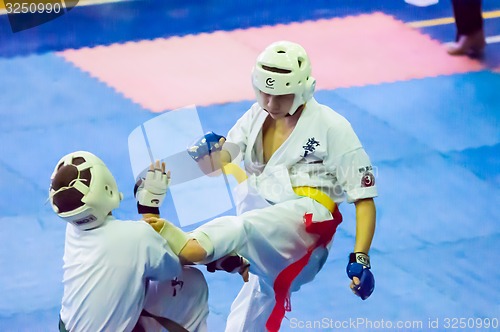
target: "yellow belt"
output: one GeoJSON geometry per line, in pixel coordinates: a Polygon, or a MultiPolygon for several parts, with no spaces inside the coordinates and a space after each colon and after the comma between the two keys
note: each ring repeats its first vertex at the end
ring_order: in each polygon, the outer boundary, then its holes
{"type": "Polygon", "coordinates": [[[227,163],[223,165],[223,170],[226,175],[233,175],[235,179],[236,179],[238,183],[242,183],[243,181],[247,180],[248,177],[246,173],[239,165],[232,163],[227,163]]]}
{"type": "MultiPolygon", "coordinates": [[[[331,212],[333,213],[335,209],[335,202],[326,194],[316,188],[305,186],[301,186],[299,187],[294,187],[293,190],[297,195],[302,196],[308,197],[316,201],[321,204],[331,212]]],[[[247,176],[244,170],[237,165],[233,163],[228,163],[223,166],[223,169],[226,174],[234,176],[238,183],[240,183],[246,180],[247,176]]]]}
{"type": "Polygon", "coordinates": [[[296,194],[300,196],[303,196],[308,197],[316,201],[321,204],[331,212],[333,213],[335,209],[336,204],[335,203],[329,196],[320,190],[316,188],[305,186],[302,186],[298,187],[294,187],[293,189],[296,194]]]}

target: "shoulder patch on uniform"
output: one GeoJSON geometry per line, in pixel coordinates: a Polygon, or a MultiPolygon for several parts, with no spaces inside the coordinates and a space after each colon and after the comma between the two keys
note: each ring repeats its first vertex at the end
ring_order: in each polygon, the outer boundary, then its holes
{"type": "Polygon", "coordinates": [[[367,171],[365,172],[364,172],[362,177],[361,180],[361,186],[364,187],[370,187],[375,185],[375,178],[372,172],[371,171],[367,171]]]}

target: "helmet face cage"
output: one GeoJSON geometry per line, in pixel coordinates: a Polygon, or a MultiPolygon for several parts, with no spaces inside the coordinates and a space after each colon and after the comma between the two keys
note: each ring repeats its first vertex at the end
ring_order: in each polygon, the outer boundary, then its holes
{"type": "Polygon", "coordinates": [[[102,160],[90,153],[85,151],[78,151],[64,156],[57,164],[51,178],[51,184],[49,196],[52,207],[58,216],[82,230],[86,230],[98,227],[104,222],[108,214],[113,210],[118,207],[123,196],[119,191],[115,180],[111,173],[102,160]],[[76,168],[76,175],[62,187],[60,183],[54,183],[59,172],[67,171],[69,169],[76,168]],[[66,201],[70,200],[70,204],[71,208],[64,207],[66,201]],[[75,203],[75,191],[79,196],[75,203]]]}
{"type": "Polygon", "coordinates": [[[258,57],[252,73],[252,81],[258,103],[264,109],[264,105],[259,91],[273,95],[295,94],[294,102],[288,114],[294,114],[298,107],[304,104],[312,97],[315,86],[315,79],[310,77],[311,69],[309,58],[303,47],[295,43],[283,41],[270,44],[258,57]]]}

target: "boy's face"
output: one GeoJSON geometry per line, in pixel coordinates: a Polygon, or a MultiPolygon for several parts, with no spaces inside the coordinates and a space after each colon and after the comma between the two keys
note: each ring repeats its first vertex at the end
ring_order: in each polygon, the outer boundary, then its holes
{"type": "Polygon", "coordinates": [[[264,108],[269,114],[273,119],[278,119],[283,118],[288,115],[292,107],[295,96],[294,94],[278,95],[271,95],[260,91],[262,101],[264,108]]]}

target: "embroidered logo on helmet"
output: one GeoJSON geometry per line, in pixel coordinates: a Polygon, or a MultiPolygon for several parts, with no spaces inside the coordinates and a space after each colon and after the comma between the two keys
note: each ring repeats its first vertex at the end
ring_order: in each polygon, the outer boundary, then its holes
{"type": "Polygon", "coordinates": [[[274,89],[273,84],[274,86],[275,80],[272,78],[270,77],[266,79],[266,87],[272,89],[274,89]]]}

